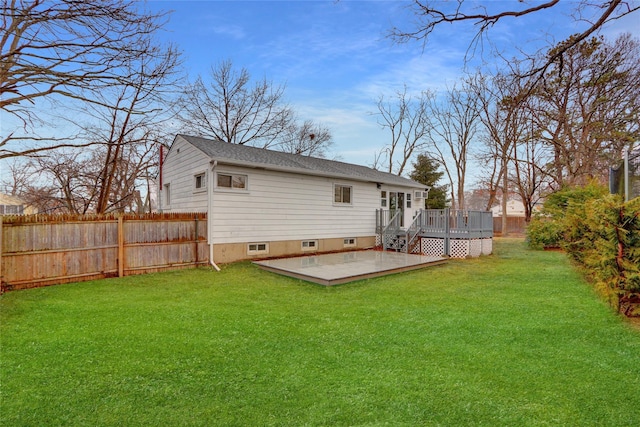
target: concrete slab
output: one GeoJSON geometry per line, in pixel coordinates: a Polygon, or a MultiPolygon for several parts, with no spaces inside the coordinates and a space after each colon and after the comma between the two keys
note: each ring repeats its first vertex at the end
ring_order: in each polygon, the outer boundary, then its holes
{"type": "Polygon", "coordinates": [[[253,263],[265,270],[328,286],[345,283],[357,280],[423,268],[429,266],[446,262],[446,258],[385,251],[372,251],[357,251],[279,259],[257,261],[253,263]]]}

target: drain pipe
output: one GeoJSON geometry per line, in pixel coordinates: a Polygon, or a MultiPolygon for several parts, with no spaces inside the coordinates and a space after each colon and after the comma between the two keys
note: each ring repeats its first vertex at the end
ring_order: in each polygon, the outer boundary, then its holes
{"type": "Polygon", "coordinates": [[[207,216],[208,222],[207,230],[208,234],[209,254],[209,262],[212,267],[217,271],[221,271],[214,261],[214,248],[212,235],[213,227],[212,228],[213,220],[213,200],[214,178],[214,171],[217,165],[217,160],[211,160],[210,163],[209,183],[209,187],[207,192],[208,196],[207,216]]]}

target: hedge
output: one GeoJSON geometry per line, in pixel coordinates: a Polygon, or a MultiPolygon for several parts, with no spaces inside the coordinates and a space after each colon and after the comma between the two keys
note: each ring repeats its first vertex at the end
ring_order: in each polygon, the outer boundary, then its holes
{"type": "Polygon", "coordinates": [[[619,196],[606,194],[606,189],[593,185],[580,188],[568,188],[555,193],[548,198],[540,215],[533,218],[527,232],[529,244],[536,248],[561,247],[585,268],[600,290],[619,311],[628,316],[640,316],[640,197],[625,203],[619,196]]]}

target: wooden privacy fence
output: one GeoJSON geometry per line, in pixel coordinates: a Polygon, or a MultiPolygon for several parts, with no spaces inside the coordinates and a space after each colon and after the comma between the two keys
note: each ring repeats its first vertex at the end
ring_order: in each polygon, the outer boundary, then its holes
{"type": "MultiPolygon", "coordinates": [[[[520,235],[525,234],[526,230],[527,224],[524,217],[507,216],[507,232],[511,234],[520,235]]],[[[500,216],[498,217],[493,217],[493,225],[494,235],[501,236],[502,234],[502,217],[500,216]]]]}
{"type": "Polygon", "coordinates": [[[39,215],[0,217],[0,286],[2,290],[22,289],[63,283],[154,272],[208,264],[207,226],[206,213],[173,213],[167,214],[85,216],[59,216],[39,215]]]}

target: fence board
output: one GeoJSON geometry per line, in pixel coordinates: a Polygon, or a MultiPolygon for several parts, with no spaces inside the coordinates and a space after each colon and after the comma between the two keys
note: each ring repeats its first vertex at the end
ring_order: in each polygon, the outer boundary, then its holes
{"type": "Polygon", "coordinates": [[[0,217],[0,285],[2,290],[27,288],[62,283],[191,267],[208,263],[207,231],[206,213],[182,214],[164,214],[109,216],[10,216],[0,217]]]}
{"type": "MultiPolygon", "coordinates": [[[[521,235],[525,233],[527,224],[524,217],[507,216],[507,233],[512,234],[521,235]]],[[[502,217],[500,216],[498,217],[493,217],[493,224],[494,234],[498,235],[502,235],[502,217]]]]}

